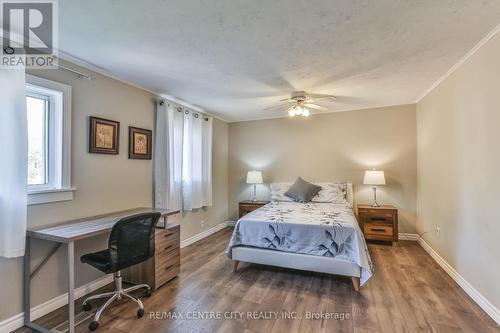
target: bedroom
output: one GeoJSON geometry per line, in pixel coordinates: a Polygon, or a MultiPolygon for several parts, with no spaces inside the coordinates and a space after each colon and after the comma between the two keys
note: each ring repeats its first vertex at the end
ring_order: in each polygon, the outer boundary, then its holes
{"type": "Polygon", "coordinates": [[[498,207],[500,159],[494,146],[498,140],[500,65],[500,4],[495,1],[386,1],[250,2],[200,1],[174,2],[153,0],[147,3],[103,1],[43,1],[34,9],[26,2],[2,1],[1,121],[0,226],[0,332],[56,331],[182,332],[495,332],[499,330],[500,286],[498,207]],[[116,240],[118,227],[137,214],[148,217],[150,242],[140,242],[138,234],[116,240]],[[116,247],[127,249],[122,269],[109,253],[116,247]],[[51,49],[30,48],[30,42],[46,43],[51,49]],[[99,311],[110,296],[120,299],[99,311]],[[111,294],[85,302],[87,298],[105,292],[111,294]],[[49,23],[52,35],[37,26],[49,23]]]}

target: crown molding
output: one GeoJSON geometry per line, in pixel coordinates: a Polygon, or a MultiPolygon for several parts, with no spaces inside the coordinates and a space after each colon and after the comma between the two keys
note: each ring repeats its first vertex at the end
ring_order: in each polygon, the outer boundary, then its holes
{"type": "MultiPolygon", "coordinates": [[[[119,77],[112,73],[104,69],[84,60],[58,49],[57,50],[58,58],[83,68],[110,78],[136,88],[150,93],[158,97],[167,99],[175,103],[202,113],[222,121],[228,123],[229,121],[219,116],[214,115],[212,112],[206,111],[202,108],[184,101],[183,100],[167,94],[158,92],[124,79],[119,77]]],[[[14,32],[10,32],[11,40],[12,41],[18,44],[24,43],[24,38],[19,34],[14,32]]],[[[0,26],[0,32],[3,37],[3,30],[0,26]]]]}
{"type": "MultiPolygon", "coordinates": [[[[352,108],[348,108],[330,111],[320,111],[311,113],[310,117],[315,116],[334,113],[338,113],[352,111],[360,111],[374,109],[378,109],[394,107],[401,107],[415,105],[417,104],[413,102],[408,103],[394,104],[384,104],[365,107],[352,108]]],[[[281,115],[265,117],[260,117],[252,118],[241,120],[229,120],[228,123],[237,123],[241,122],[254,121],[269,120],[286,118],[287,119],[294,119],[286,114],[281,115]]],[[[297,119],[308,119],[299,116],[298,115],[297,119]]]]}
{"type": "Polygon", "coordinates": [[[445,80],[447,78],[452,74],[464,63],[470,58],[490,40],[498,33],[500,32],[500,24],[498,24],[484,37],[471,49],[456,63],[443,75],[428,88],[415,102],[415,104],[418,103],[445,80]]]}
{"type": "Polygon", "coordinates": [[[102,75],[131,86],[148,92],[154,95],[159,98],[163,98],[172,102],[193,110],[203,113],[207,115],[218,119],[225,122],[229,122],[222,118],[204,110],[204,109],[198,106],[191,104],[173,96],[163,93],[158,92],[119,77],[104,69],[100,67],[94,65],[77,57],[71,55],[63,51],[59,51],[59,58],[63,60],[91,71],[95,72],[102,75]]]}
{"type": "Polygon", "coordinates": [[[185,107],[205,114],[212,117],[220,120],[227,123],[227,120],[213,114],[214,113],[209,112],[198,106],[191,104],[173,96],[167,94],[152,90],[119,77],[104,69],[86,61],[62,51],[59,50],[58,53],[60,59],[94,72],[131,86],[148,92],[160,98],[163,98],[180,105],[185,107]]]}
{"type": "Polygon", "coordinates": [[[85,69],[90,70],[99,74],[110,78],[136,88],[150,93],[155,95],[160,96],[160,93],[144,87],[123,79],[118,77],[110,72],[104,69],[86,61],[60,50],[58,50],[58,58],[65,61],[78,66],[85,69]]]}

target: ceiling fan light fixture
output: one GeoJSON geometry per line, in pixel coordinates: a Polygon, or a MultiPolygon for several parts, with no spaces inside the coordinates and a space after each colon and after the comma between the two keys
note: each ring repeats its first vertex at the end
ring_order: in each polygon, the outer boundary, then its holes
{"type": "Polygon", "coordinates": [[[294,105],[288,109],[288,113],[290,117],[294,117],[299,116],[307,117],[310,115],[310,111],[306,108],[299,105],[294,105]]]}
{"type": "MultiPolygon", "coordinates": [[[[308,117],[312,115],[311,111],[323,111],[321,112],[329,111],[328,107],[316,104],[315,100],[333,101],[336,99],[333,95],[319,94],[314,94],[308,93],[304,91],[293,91],[290,98],[280,100],[280,102],[284,102],[282,106],[283,108],[287,112],[289,117],[308,117]]],[[[274,106],[264,109],[266,110],[273,110],[279,106],[274,106]]]]}

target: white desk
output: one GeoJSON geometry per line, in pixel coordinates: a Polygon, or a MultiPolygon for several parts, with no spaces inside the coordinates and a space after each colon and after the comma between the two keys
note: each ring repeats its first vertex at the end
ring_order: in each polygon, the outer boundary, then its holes
{"type": "Polygon", "coordinates": [[[155,212],[159,212],[164,220],[162,224],[167,225],[166,220],[168,216],[179,213],[179,210],[173,210],[146,208],[136,208],[134,209],[69,221],[56,224],[35,229],[27,229],[26,246],[24,260],[24,325],[36,331],[46,333],[50,333],[49,330],[31,322],[30,313],[31,304],[30,293],[31,281],[45,264],[54,254],[62,244],[67,244],[68,280],[68,315],[69,333],[74,333],[75,324],[74,293],[74,242],[78,240],[83,239],[110,232],[115,223],[122,218],[139,213],[155,212]],[[32,272],[30,265],[30,238],[42,239],[55,242],[56,244],[48,254],[36,268],[32,272]]]}

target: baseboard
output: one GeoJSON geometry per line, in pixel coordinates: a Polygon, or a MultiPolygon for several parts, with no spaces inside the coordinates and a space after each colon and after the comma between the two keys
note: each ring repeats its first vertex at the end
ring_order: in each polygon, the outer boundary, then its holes
{"type": "MultiPolygon", "coordinates": [[[[31,309],[31,319],[35,320],[59,308],[68,304],[68,294],[65,293],[32,308],[31,309]]],[[[82,297],[113,282],[113,275],[107,275],[105,276],[75,289],[75,299],[82,297]]],[[[0,322],[0,333],[10,332],[23,326],[24,324],[24,311],[12,317],[0,322]]]]}
{"type": "Polygon", "coordinates": [[[420,237],[418,240],[419,243],[424,249],[447,273],[480,307],[500,326],[500,311],[480,293],[462,276],[450,265],[428,244],[420,237]]]}
{"type": "Polygon", "coordinates": [[[463,277],[450,265],[423,239],[416,234],[398,233],[399,240],[418,241],[422,247],[445,271],[479,306],[500,326],[500,310],[497,308],[480,293],[463,277]]]}
{"type": "Polygon", "coordinates": [[[226,226],[230,227],[235,226],[237,221],[226,221],[225,224],[226,222],[226,226]]]}
{"type": "Polygon", "coordinates": [[[182,241],[181,240],[180,247],[182,248],[186,247],[194,243],[219,231],[228,226],[227,222],[223,222],[200,233],[194,236],[188,238],[182,241]]]}
{"type": "Polygon", "coordinates": [[[418,236],[417,234],[405,233],[399,233],[398,235],[398,239],[401,240],[418,241],[418,236]]]}

